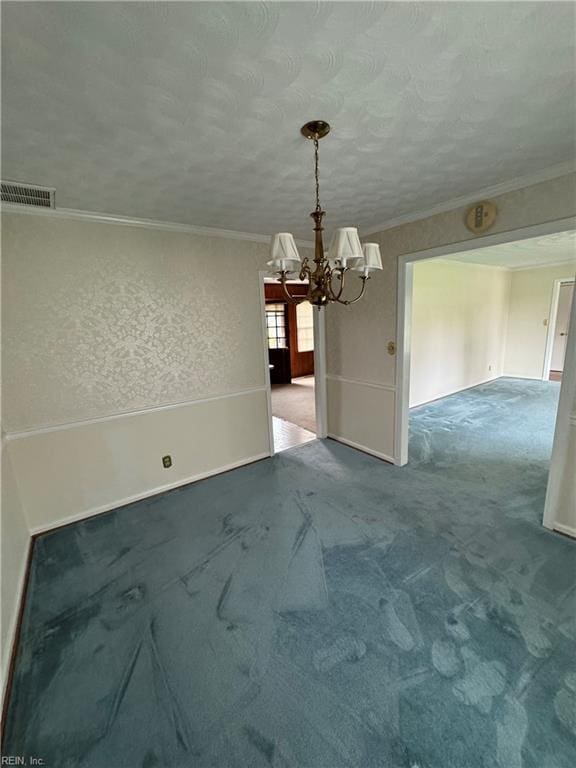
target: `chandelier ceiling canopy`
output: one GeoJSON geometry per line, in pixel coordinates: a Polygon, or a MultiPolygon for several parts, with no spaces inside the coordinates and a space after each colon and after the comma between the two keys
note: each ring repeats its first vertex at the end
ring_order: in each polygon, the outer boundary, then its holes
{"type": "Polygon", "coordinates": [[[309,285],[307,299],[312,304],[320,308],[332,302],[348,305],[357,302],[364,294],[371,271],[382,269],[379,245],[375,243],[361,244],[356,227],[345,227],[335,230],[329,249],[327,258],[324,253],[322,220],[325,214],[321,207],[319,196],[319,141],[329,133],[331,127],[325,121],[318,120],[305,123],[300,132],[314,143],[316,199],[316,208],[310,215],[314,221],[315,247],[313,263],[306,257],[302,260],[299,254],[293,235],[286,232],[274,234],[271,243],[271,259],[268,263],[278,275],[286,299],[293,303],[300,303],[303,298],[291,296],[286,285],[290,275],[298,274],[299,280],[307,280],[309,285]],[[360,290],[354,298],[348,299],[343,298],[346,274],[351,270],[357,272],[362,284],[360,290]]]}

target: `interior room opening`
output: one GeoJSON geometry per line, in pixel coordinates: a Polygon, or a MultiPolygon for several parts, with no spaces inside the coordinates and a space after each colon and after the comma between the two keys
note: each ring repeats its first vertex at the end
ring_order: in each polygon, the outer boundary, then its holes
{"type": "Polygon", "coordinates": [[[552,381],[562,381],[567,348],[569,323],[574,294],[574,278],[556,280],[555,282],[550,315],[547,344],[547,351],[543,378],[552,381]]]}
{"type": "Polygon", "coordinates": [[[407,305],[409,336],[409,421],[408,464],[434,470],[446,467],[478,503],[489,502],[521,518],[542,524],[566,354],[575,341],[569,337],[576,265],[574,231],[416,261],[412,264],[407,305]]]}
{"type": "Polygon", "coordinates": [[[315,405],[314,334],[314,307],[304,299],[308,288],[308,283],[295,281],[288,284],[291,295],[302,295],[303,301],[297,304],[286,301],[281,284],[276,281],[264,278],[266,338],[271,389],[271,402],[274,449],[275,453],[314,440],[317,430],[315,405]]]}

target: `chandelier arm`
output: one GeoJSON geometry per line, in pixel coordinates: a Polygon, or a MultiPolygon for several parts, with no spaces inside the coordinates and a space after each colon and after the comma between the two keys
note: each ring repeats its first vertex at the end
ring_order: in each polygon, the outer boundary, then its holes
{"type": "Polygon", "coordinates": [[[330,297],[332,301],[338,301],[343,293],[345,282],[345,275],[349,268],[346,267],[344,268],[341,267],[334,270],[331,270],[331,274],[327,282],[328,288],[329,286],[330,297]],[[340,285],[337,293],[335,293],[332,287],[332,277],[337,270],[340,283],[340,285]]]}
{"type": "Polygon", "coordinates": [[[305,298],[301,296],[297,297],[292,296],[289,292],[286,285],[287,274],[284,270],[281,274],[280,281],[282,285],[284,297],[286,298],[287,302],[293,304],[297,304],[301,303],[305,298]]]}
{"type": "Polygon", "coordinates": [[[336,299],[337,302],[347,306],[357,302],[363,297],[366,289],[366,281],[370,279],[370,276],[361,275],[360,278],[362,281],[362,287],[360,292],[354,299],[348,300],[342,300],[339,298],[336,299]]]}
{"type": "Polygon", "coordinates": [[[311,271],[308,257],[305,257],[302,263],[301,268],[299,274],[299,279],[303,281],[303,280],[310,279],[311,271]]]}

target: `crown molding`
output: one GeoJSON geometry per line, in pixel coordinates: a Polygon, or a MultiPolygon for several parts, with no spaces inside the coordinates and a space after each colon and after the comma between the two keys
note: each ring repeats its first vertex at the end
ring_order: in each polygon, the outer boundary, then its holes
{"type": "Polygon", "coordinates": [[[576,260],[572,257],[564,259],[558,259],[530,264],[516,266],[512,266],[504,264],[496,264],[472,261],[454,256],[455,257],[448,256],[444,257],[435,257],[433,261],[448,264],[454,264],[477,267],[482,267],[492,269],[498,269],[508,271],[518,271],[552,267],[566,265],[572,265],[576,270],[576,260]]]}
{"type": "Polygon", "coordinates": [[[556,266],[567,265],[565,264],[572,265],[576,272],[576,261],[572,256],[572,258],[549,261],[540,262],[535,264],[520,266],[509,267],[510,271],[518,271],[535,269],[551,267],[556,266]]]}
{"type": "Polygon", "coordinates": [[[468,194],[442,202],[422,211],[403,214],[381,223],[362,230],[360,234],[362,238],[405,224],[428,218],[434,215],[447,212],[478,201],[482,199],[497,196],[518,190],[576,172],[576,167],[572,161],[551,166],[536,173],[524,175],[508,181],[500,183],[477,190],[473,193],[468,194]]]}
{"type": "MultiPolygon", "coordinates": [[[[79,220],[178,232],[208,237],[216,237],[269,244],[271,234],[251,233],[152,219],[129,217],[107,213],[67,208],[35,208],[19,204],[2,203],[0,212],[56,217],[72,220],[79,220]]],[[[576,172],[576,167],[572,161],[552,166],[546,169],[478,190],[472,193],[448,200],[424,210],[404,214],[360,231],[360,236],[364,238],[404,224],[428,218],[436,214],[445,213],[484,198],[500,195],[518,190],[576,172]]],[[[297,246],[308,248],[314,248],[314,242],[296,238],[297,246]]]]}
{"type": "MultiPolygon", "coordinates": [[[[215,237],[269,244],[271,235],[244,232],[150,219],[129,217],[100,212],[96,212],[65,208],[37,208],[24,205],[9,203],[2,203],[1,212],[51,217],[69,220],[87,221],[184,233],[207,237],[215,237]]],[[[299,246],[309,248],[313,247],[313,242],[297,239],[296,242],[299,246]]]]}
{"type": "Polygon", "coordinates": [[[500,264],[491,264],[483,263],[461,259],[456,255],[453,257],[449,255],[445,257],[437,257],[433,259],[434,262],[438,262],[446,264],[468,266],[509,271],[511,268],[506,265],[500,264]]]}

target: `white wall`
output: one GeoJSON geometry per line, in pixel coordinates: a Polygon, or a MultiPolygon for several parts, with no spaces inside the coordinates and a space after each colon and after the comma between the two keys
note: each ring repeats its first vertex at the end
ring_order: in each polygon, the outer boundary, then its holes
{"type": "Polygon", "coordinates": [[[9,450],[19,477],[22,501],[30,529],[34,533],[92,514],[265,457],[270,454],[266,390],[262,388],[242,393],[77,424],[9,438],[9,450]],[[172,455],[173,465],[169,470],[162,467],[161,456],[172,455]]]}
{"type": "Polygon", "coordinates": [[[410,406],[418,405],[498,377],[502,374],[508,310],[510,271],[500,268],[453,261],[432,260],[415,263],[413,271],[411,346],[410,406]]]}
{"type": "Polygon", "coordinates": [[[328,436],[388,461],[393,462],[394,449],[393,438],[393,421],[382,430],[381,414],[393,414],[390,407],[394,399],[394,392],[388,387],[375,383],[363,381],[351,380],[331,375],[327,377],[327,404],[329,429],[328,436]],[[379,413],[381,418],[374,418],[379,413]]]}
{"type": "Polygon", "coordinates": [[[542,378],[543,372],[548,326],[555,279],[574,277],[575,270],[574,265],[564,264],[555,266],[511,271],[510,301],[504,370],[506,375],[531,378],[542,378]]]}
{"type": "Polygon", "coordinates": [[[13,640],[24,583],[30,537],[18,491],[10,457],[3,442],[1,462],[1,520],[0,525],[1,551],[0,582],[1,606],[1,619],[0,644],[2,689],[4,693],[13,640]]]}

